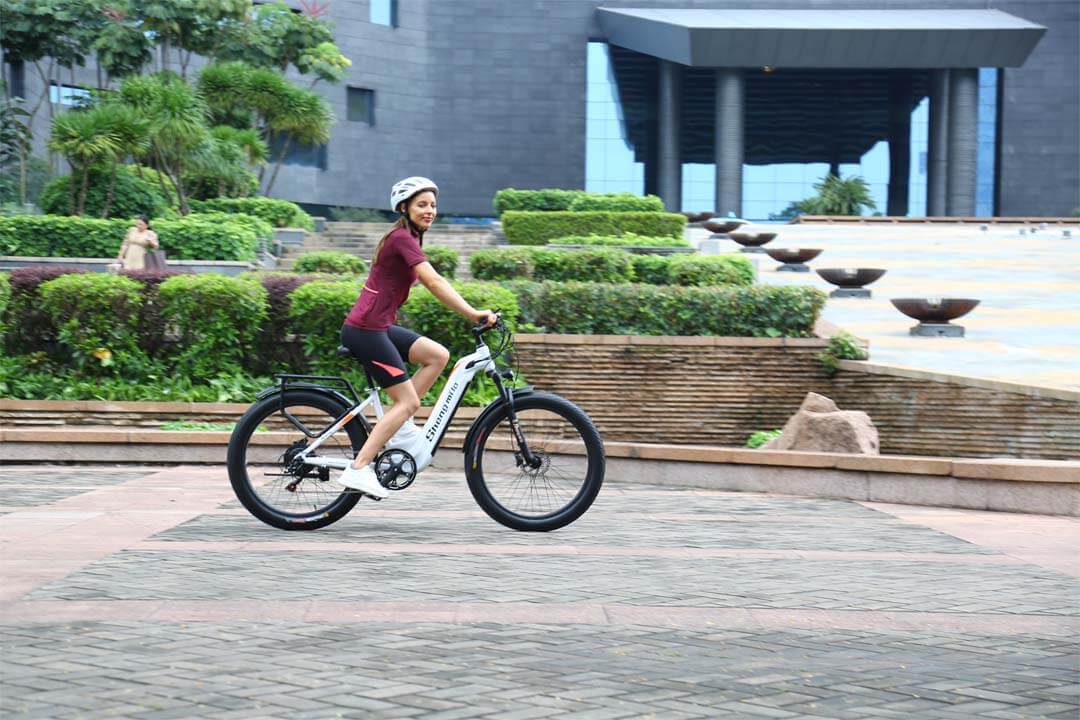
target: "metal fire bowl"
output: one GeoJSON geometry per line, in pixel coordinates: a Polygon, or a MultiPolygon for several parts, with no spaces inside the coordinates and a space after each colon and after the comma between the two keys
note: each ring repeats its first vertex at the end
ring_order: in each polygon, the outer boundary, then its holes
{"type": "Polygon", "coordinates": [[[729,233],[729,238],[741,245],[748,247],[757,247],[766,244],[776,237],[777,233],[773,232],[757,233],[742,231],[734,231],[729,233]]]}
{"type": "Polygon", "coordinates": [[[938,323],[946,323],[967,314],[981,302],[977,299],[951,298],[930,299],[924,298],[894,298],[890,301],[902,313],[921,322],[938,323]]]}
{"type": "Polygon", "coordinates": [[[683,213],[687,218],[688,222],[693,223],[703,222],[712,218],[714,213],[710,211],[704,211],[700,212],[687,212],[683,213]]]}
{"type": "Polygon", "coordinates": [[[856,269],[844,268],[826,268],[824,269],[816,269],[817,274],[831,284],[844,288],[860,288],[875,281],[886,273],[886,269],[870,268],[860,268],[856,269]]]}
{"type": "Polygon", "coordinates": [[[810,248],[764,248],[765,252],[773,259],[783,263],[804,263],[817,257],[823,250],[810,248]]]}
{"type": "Polygon", "coordinates": [[[720,220],[711,220],[704,223],[704,228],[714,233],[727,233],[747,223],[747,221],[739,219],[724,219],[720,220]]]}

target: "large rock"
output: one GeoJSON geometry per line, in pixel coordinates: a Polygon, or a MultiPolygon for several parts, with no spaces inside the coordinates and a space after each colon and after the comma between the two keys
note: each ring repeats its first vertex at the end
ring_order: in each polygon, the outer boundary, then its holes
{"type": "Polygon", "coordinates": [[[780,435],[762,446],[767,449],[865,454],[879,454],[879,438],[878,433],[870,418],[864,411],[841,411],[831,399],[809,391],[800,408],[786,423],[780,435]]]}

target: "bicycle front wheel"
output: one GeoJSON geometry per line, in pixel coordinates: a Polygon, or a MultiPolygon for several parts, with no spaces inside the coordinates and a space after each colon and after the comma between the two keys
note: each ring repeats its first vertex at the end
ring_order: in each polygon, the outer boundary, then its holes
{"type": "MultiPolygon", "coordinates": [[[[230,439],[228,454],[228,472],[235,494],[248,511],[267,524],[286,530],[311,530],[323,527],[340,519],[356,505],[360,495],[346,490],[334,480],[340,470],[304,465],[293,458],[348,410],[344,404],[323,393],[296,389],[269,396],[253,405],[238,422],[230,439]]],[[[352,460],[367,438],[366,429],[355,419],[333,435],[316,451],[320,456],[352,460]]]]}
{"type": "Polygon", "coordinates": [[[602,440],[588,416],[577,406],[561,397],[545,393],[537,393],[514,399],[514,405],[521,435],[534,460],[532,464],[526,462],[518,437],[512,430],[506,405],[486,417],[477,431],[475,445],[466,450],[465,467],[469,488],[475,500],[488,515],[505,526],[522,531],[549,531],[565,526],[580,517],[593,503],[602,485],[605,469],[605,460],[602,440]]]}

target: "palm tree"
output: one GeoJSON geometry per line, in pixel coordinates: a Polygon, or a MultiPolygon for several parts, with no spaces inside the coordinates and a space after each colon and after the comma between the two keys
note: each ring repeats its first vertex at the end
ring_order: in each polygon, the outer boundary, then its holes
{"type": "Polygon", "coordinates": [[[283,138],[273,171],[263,195],[268,196],[271,192],[282,164],[293,141],[306,145],[317,145],[328,141],[334,120],[333,114],[328,104],[319,96],[313,92],[291,87],[289,102],[271,117],[269,125],[274,137],[283,138]]]}
{"type": "Polygon", "coordinates": [[[147,119],[150,143],[149,154],[156,168],[168,175],[174,186],[182,215],[190,212],[182,178],[184,169],[194,153],[203,151],[210,138],[207,126],[208,109],[200,94],[184,81],[169,73],[160,73],[154,76],[129,78],[121,85],[120,96],[147,119]]]}
{"type": "Polygon", "coordinates": [[[122,151],[123,141],[110,116],[99,107],[68,112],[54,118],[52,125],[52,134],[48,144],[49,149],[62,154],[72,167],[72,176],[70,184],[70,214],[81,215],[84,210],[90,167],[103,162],[115,161],[122,151]],[[76,185],[80,188],[76,202],[76,185]]]}
{"type": "Polygon", "coordinates": [[[150,139],[148,135],[149,123],[134,107],[118,102],[108,102],[101,105],[99,110],[110,123],[119,143],[117,162],[113,163],[106,199],[101,216],[105,218],[109,217],[114,197],[115,186],[120,163],[130,156],[138,157],[146,153],[150,146],[150,139]]]}

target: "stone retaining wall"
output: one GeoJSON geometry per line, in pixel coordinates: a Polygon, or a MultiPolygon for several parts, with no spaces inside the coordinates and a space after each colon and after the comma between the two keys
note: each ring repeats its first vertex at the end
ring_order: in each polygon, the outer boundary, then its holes
{"type": "Polygon", "coordinates": [[[877,364],[843,361],[836,377],[825,377],[816,356],[827,344],[821,339],[787,339],[524,335],[515,341],[520,370],[530,382],[575,400],[591,415],[606,439],[663,443],[742,446],[750,432],[780,427],[795,412],[808,390],[829,396],[843,409],[868,411],[880,433],[882,454],[954,456],[958,457],[1018,457],[1069,460],[1080,457],[1080,393],[920,371],[877,364]]]}

